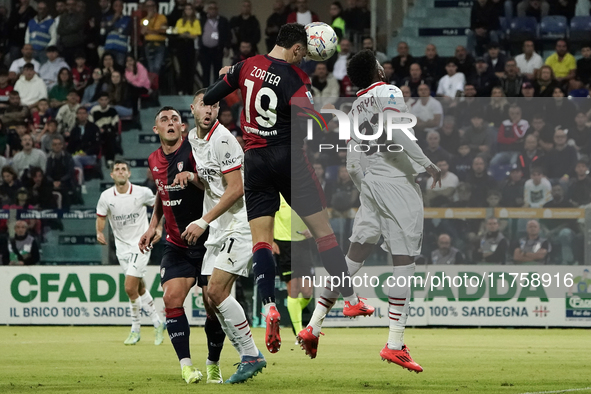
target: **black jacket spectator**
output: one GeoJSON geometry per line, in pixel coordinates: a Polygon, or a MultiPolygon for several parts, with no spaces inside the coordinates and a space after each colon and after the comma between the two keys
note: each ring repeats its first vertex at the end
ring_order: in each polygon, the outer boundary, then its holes
{"type": "Polygon", "coordinates": [[[493,30],[499,30],[500,28],[499,16],[497,10],[493,5],[492,1],[486,1],[482,7],[479,1],[474,1],[471,11],[470,18],[470,29],[473,30],[478,27],[484,27],[489,32],[493,30]]]}
{"type": "Polygon", "coordinates": [[[438,81],[446,74],[445,69],[445,60],[438,55],[434,55],[436,56],[430,59],[425,56],[420,57],[418,62],[422,70],[422,74],[424,78],[428,78],[432,81],[438,81]]]}
{"type": "Polygon", "coordinates": [[[562,177],[565,175],[573,176],[577,160],[577,152],[574,147],[567,145],[562,150],[558,150],[556,147],[546,154],[544,161],[546,170],[545,173],[549,179],[557,179],[562,177]]]}
{"type": "Polygon", "coordinates": [[[83,151],[87,156],[100,154],[100,130],[97,125],[88,121],[84,127],[84,131],[82,134],[82,129],[80,125],[75,126],[70,135],[67,149],[70,154],[74,154],[79,151],[83,151]]]}
{"type": "Polygon", "coordinates": [[[587,85],[591,83],[591,57],[586,58],[582,57],[584,58],[577,60],[577,67],[576,74],[578,78],[580,78],[583,83],[587,85]]]}
{"type": "Polygon", "coordinates": [[[38,13],[29,5],[21,14],[18,2],[14,1],[12,3],[12,10],[8,19],[7,26],[7,30],[10,47],[22,48],[25,43],[25,36],[29,21],[35,17],[38,13]]]}
{"type": "MultiPolygon", "coordinates": [[[[524,202],[524,186],[525,182],[521,175],[514,175],[514,171],[511,171],[510,176],[501,183],[501,190],[502,196],[500,206],[505,207],[522,207],[524,202]]],[[[518,168],[516,172],[520,171],[518,168]]]]}
{"type": "Polygon", "coordinates": [[[569,187],[570,199],[571,202],[578,206],[589,204],[591,201],[591,178],[587,175],[581,179],[575,178],[573,182],[569,187]]]}
{"type": "Polygon", "coordinates": [[[476,89],[477,93],[477,97],[489,97],[493,87],[499,85],[499,80],[492,70],[488,69],[482,73],[475,72],[468,80],[468,83],[473,85],[476,89]]]}
{"type": "Polygon", "coordinates": [[[39,167],[30,169],[30,177],[28,181],[27,189],[29,196],[29,204],[37,208],[44,209],[49,209],[56,208],[52,192],[53,186],[39,167]]]}
{"type": "Polygon", "coordinates": [[[74,167],[74,162],[71,155],[65,151],[58,154],[53,152],[49,154],[47,162],[46,172],[47,178],[50,182],[60,181],[61,185],[60,189],[65,190],[73,190],[75,178],[74,167]]]}
{"type": "MultiPolygon", "coordinates": [[[[256,52],[258,43],[260,42],[261,36],[261,31],[259,21],[255,16],[251,14],[246,17],[242,14],[230,18],[230,26],[236,39],[236,43],[233,47],[236,53],[241,42],[246,41],[251,43],[252,47],[256,52]]],[[[243,2],[242,8],[247,6],[250,7],[249,2],[243,2]]]]}
{"type": "Polygon", "coordinates": [[[283,8],[278,8],[281,4],[278,2],[274,2],[274,13],[270,15],[266,22],[266,26],[265,31],[267,37],[265,41],[266,41],[267,52],[270,52],[274,47],[279,30],[287,21],[287,15],[291,12],[284,5],[283,8]]]}

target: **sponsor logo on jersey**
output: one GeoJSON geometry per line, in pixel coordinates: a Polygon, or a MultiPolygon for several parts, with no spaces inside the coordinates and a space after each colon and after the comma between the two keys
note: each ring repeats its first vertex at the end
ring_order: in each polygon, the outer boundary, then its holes
{"type": "Polygon", "coordinates": [[[172,200],[164,201],[162,202],[164,206],[177,206],[181,204],[182,200],[183,199],[179,199],[177,200],[172,200]]]}
{"type": "MultiPolygon", "coordinates": [[[[222,166],[226,166],[234,164],[239,160],[239,157],[235,157],[227,160],[223,160],[222,162],[222,166]]],[[[227,155],[226,157],[228,157],[227,155]]]]}
{"type": "Polygon", "coordinates": [[[154,166],[152,170],[154,172],[158,172],[159,170],[157,166],[154,166]]]}
{"type": "Polygon", "coordinates": [[[225,155],[225,156],[227,159],[231,157],[231,155],[228,151],[225,155]]]}
{"type": "Polygon", "coordinates": [[[177,162],[177,168],[179,172],[182,172],[184,164],[183,162],[179,162],[178,164],[177,162]]]}

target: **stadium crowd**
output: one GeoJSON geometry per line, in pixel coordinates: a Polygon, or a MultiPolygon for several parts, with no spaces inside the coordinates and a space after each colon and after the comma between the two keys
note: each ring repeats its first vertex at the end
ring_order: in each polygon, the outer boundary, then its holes
{"type": "MultiPolygon", "coordinates": [[[[306,0],[276,1],[263,29],[248,0],[242,2],[238,15],[228,18],[219,14],[217,2],[177,0],[169,15],[160,14],[155,0],[143,1],[131,15],[123,15],[123,1],[98,0],[100,13],[90,15],[83,1],[57,1],[50,15],[48,4],[40,0],[34,8],[23,0],[8,14],[0,6],[0,163],[2,170],[0,197],[3,207],[66,208],[81,201],[85,177],[101,176],[101,157],[107,164],[123,153],[119,139],[124,121],[139,123],[139,107],[153,103],[159,92],[190,94],[199,86],[208,86],[228,58],[234,64],[258,53],[263,35],[267,49],[271,49],[280,26],[290,22],[307,23],[320,20],[306,0]],[[171,86],[159,88],[169,74],[174,76],[171,86]],[[137,59],[129,53],[137,42],[137,59]]],[[[422,57],[413,57],[407,44],[400,41],[395,58],[389,59],[368,36],[371,15],[366,0],[341,2],[335,1],[330,6],[331,23],[339,38],[338,53],[326,62],[303,61],[301,68],[310,75],[312,95],[345,111],[357,92],[347,75],[346,64],[356,50],[372,48],[384,69],[388,82],[400,87],[411,112],[419,118],[414,132],[427,155],[443,172],[443,188],[431,190],[430,179],[419,177],[426,207],[504,207],[553,208],[584,207],[591,204],[591,180],[588,160],[591,154],[591,43],[579,44],[580,58],[576,60],[566,39],[557,39],[554,52],[545,59],[536,52],[539,42],[527,39],[515,54],[503,40],[503,31],[497,22],[501,16],[574,15],[574,1],[525,1],[479,0],[473,3],[467,46],[458,46],[451,57],[440,56],[435,45],[427,44],[422,57]]],[[[521,220],[481,219],[425,219],[424,259],[433,264],[493,262],[583,263],[582,224],[573,219],[521,220]]],[[[345,249],[360,196],[346,170],[346,151],[319,152],[319,144],[338,144],[337,122],[331,121],[328,128],[307,143],[308,155],[325,190],[333,227],[345,249]]],[[[241,140],[239,114],[242,109],[240,95],[235,93],[223,102],[218,120],[241,140]]],[[[30,233],[35,231],[35,224],[28,223],[30,233]]]]}

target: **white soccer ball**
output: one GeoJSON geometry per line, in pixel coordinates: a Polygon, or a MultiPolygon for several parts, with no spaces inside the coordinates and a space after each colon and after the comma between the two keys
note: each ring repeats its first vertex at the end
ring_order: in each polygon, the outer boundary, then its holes
{"type": "Polygon", "coordinates": [[[316,61],[324,61],[333,56],[336,51],[338,42],[338,38],[335,32],[328,24],[321,22],[314,22],[305,26],[308,41],[307,46],[308,52],[307,57],[316,61]]]}

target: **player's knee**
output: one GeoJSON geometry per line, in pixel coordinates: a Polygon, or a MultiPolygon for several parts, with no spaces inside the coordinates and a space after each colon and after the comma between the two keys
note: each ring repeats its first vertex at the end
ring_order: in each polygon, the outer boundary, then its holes
{"type": "Polygon", "coordinates": [[[166,291],[163,296],[163,300],[165,305],[165,307],[170,308],[180,307],[183,305],[185,296],[181,291],[172,290],[170,289],[166,289],[171,291],[166,291]]]}
{"type": "Polygon", "coordinates": [[[136,283],[132,283],[126,282],[125,285],[125,291],[129,298],[133,300],[133,299],[137,299],[139,296],[139,292],[138,287],[136,283]]]}
{"type": "Polygon", "coordinates": [[[208,295],[213,305],[217,305],[221,304],[228,295],[229,294],[224,294],[224,286],[221,285],[216,283],[210,283],[208,287],[208,295]]]}

